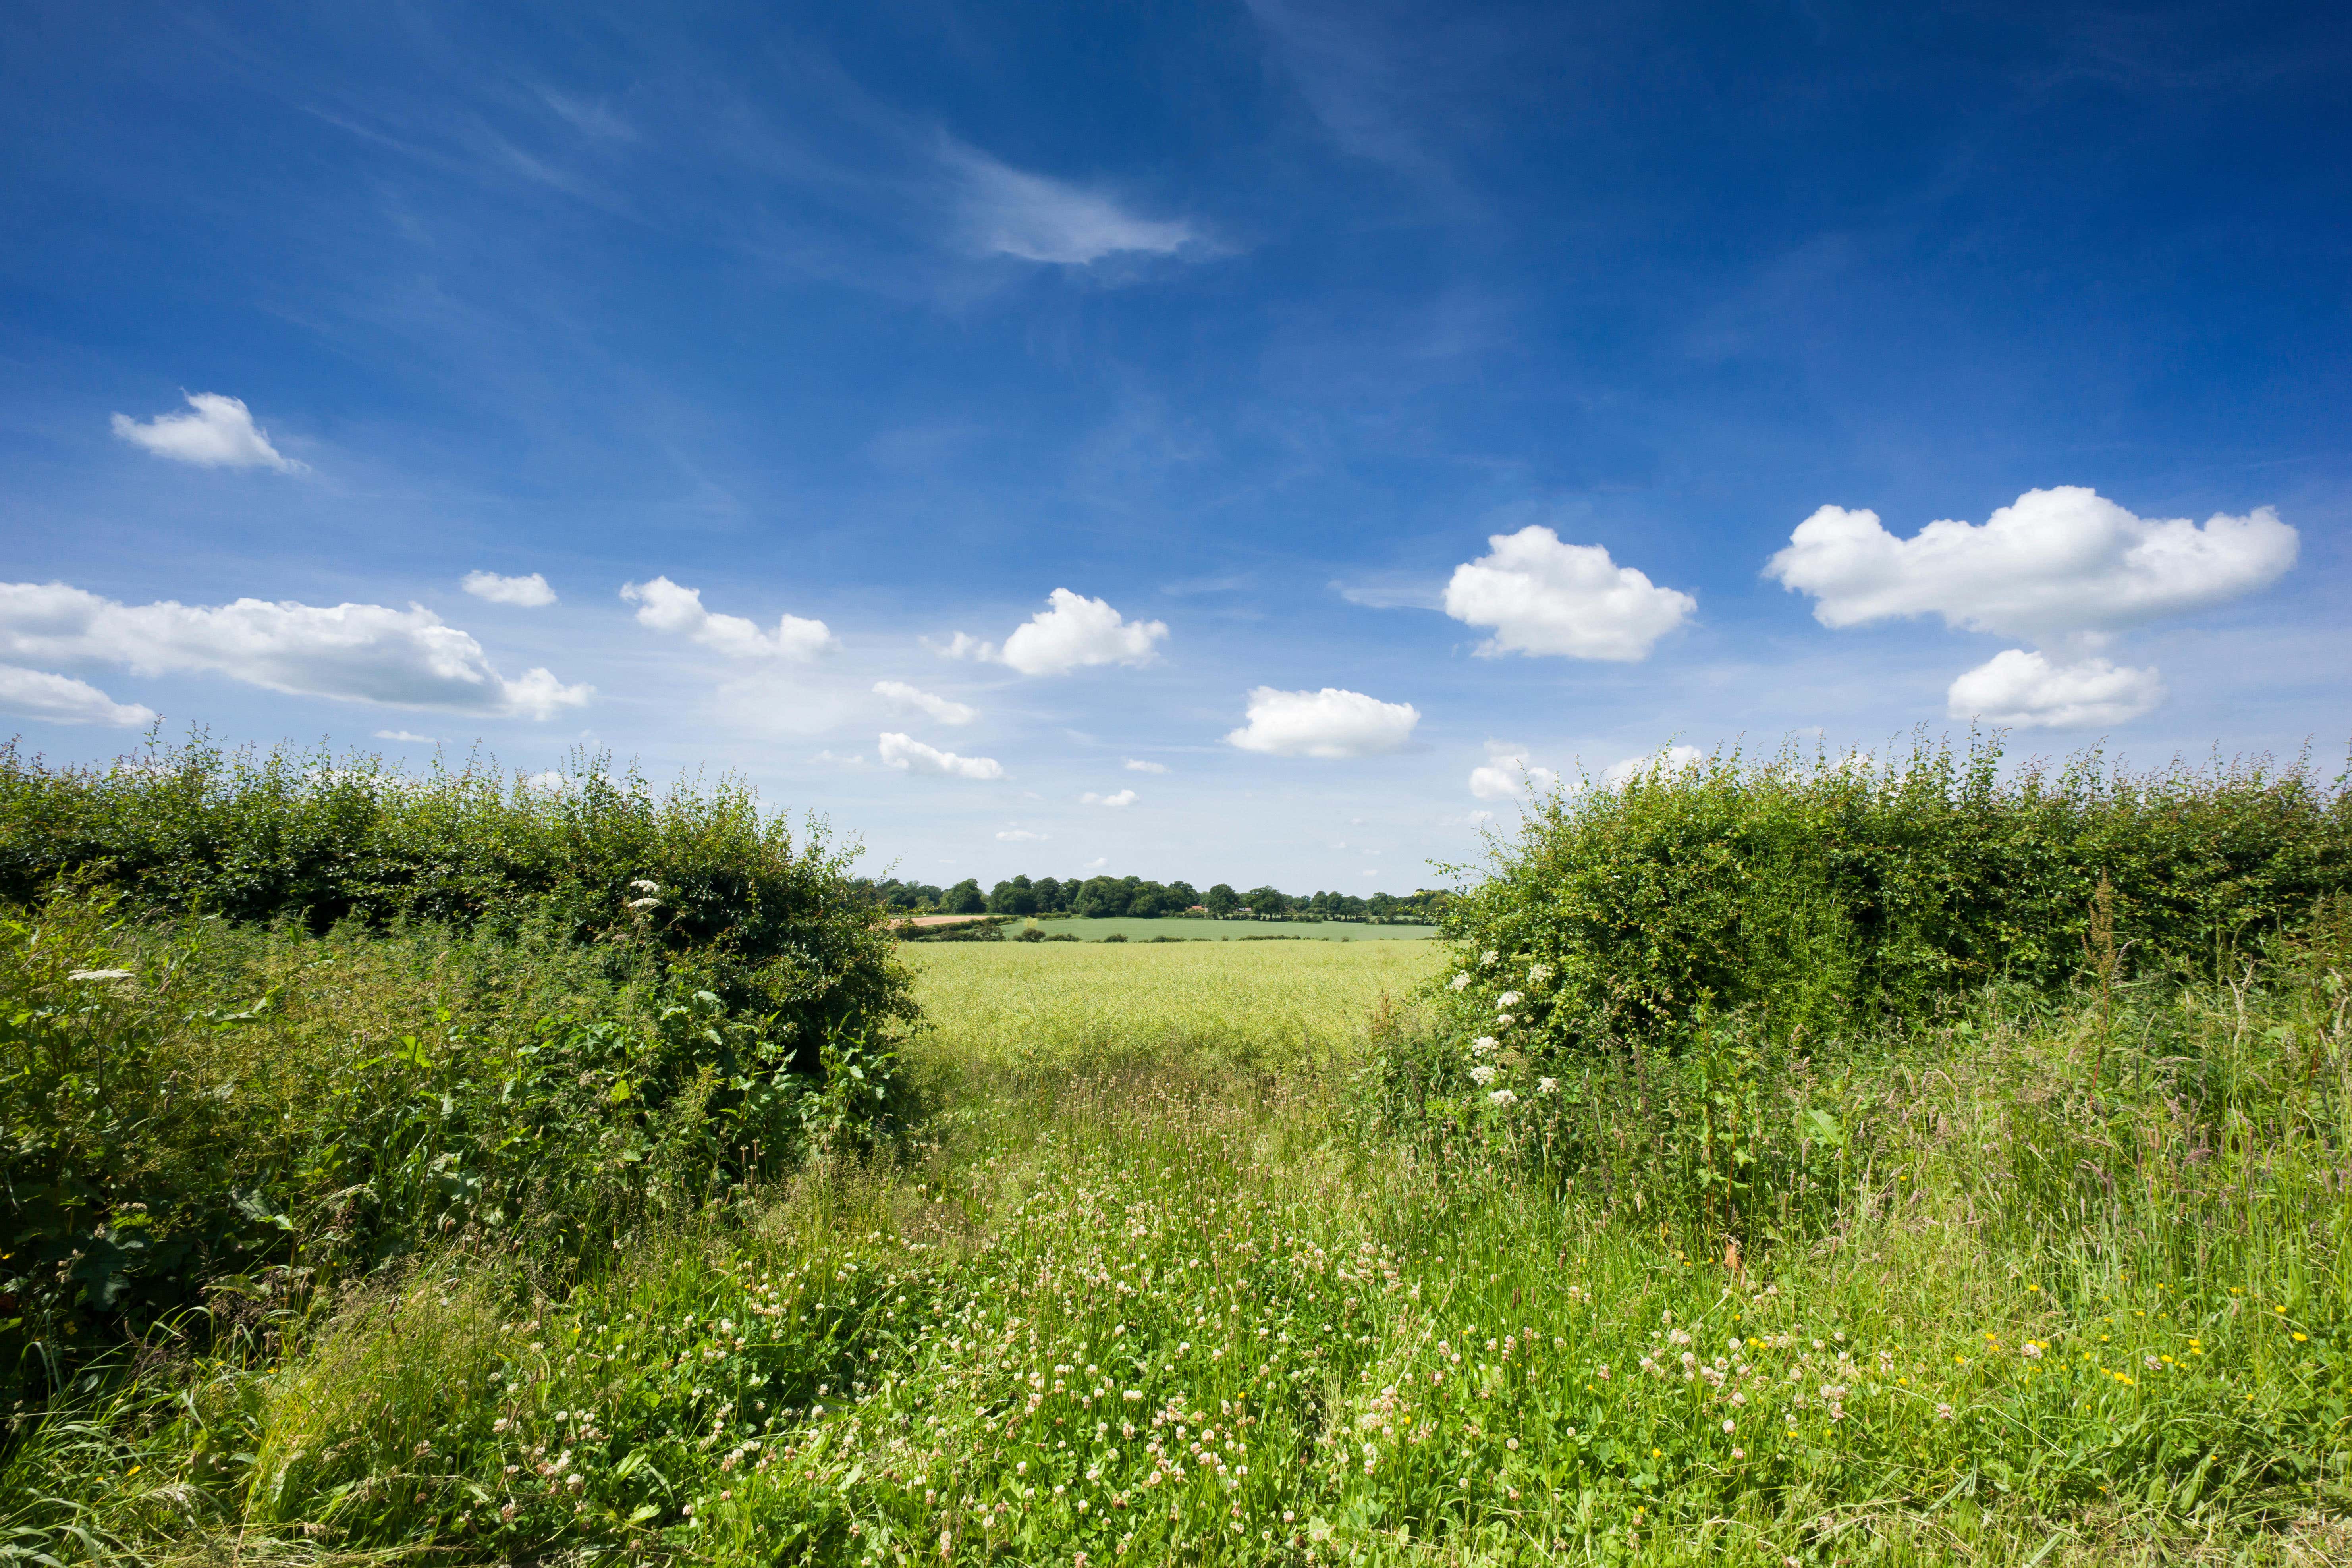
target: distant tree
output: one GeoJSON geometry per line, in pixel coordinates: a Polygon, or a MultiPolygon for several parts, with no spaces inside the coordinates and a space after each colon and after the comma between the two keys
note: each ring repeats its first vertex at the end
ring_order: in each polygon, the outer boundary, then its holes
{"type": "Polygon", "coordinates": [[[1068,906],[1067,887],[1055,879],[1049,877],[1039,879],[1034,886],[1038,900],[1038,912],[1066,912],[1068,906]]]}
{"type": "Polygon", "coordinates": [[[1217,883],[1209,889],[1202,901],[1213,915],[1222,918],[1231,915],[1241,904],[1241,898],[1228,884],[1217,883]]]}
{"type": "Polygon", "coordinates": [[[986,911],[987,901],[975,879],[966,879],[947,890],[943,902],[944,912],[954,914],[979,914],[986,911]]]}
{"type": "Polygon", "coordinates": [[[1200,895],[1190,883],[1179,880],[1167,885],[1165,891],[1166,901],[1170,912],[1173,913],[1186,910],[1202,902],[1200,895]]]}
{"type": "Polygon", "coordinates": [[[1292,901],[1288,897],[1268,884],[1255,889],[1244,895],[1243,900],[1258,915],[1281,915],[1289,913],[1292,908],[1292,901]]]}
{"type": "Polygon", "coordinates": [[[1118,918],[1129,913],[1129,891],[1119,879],[1098,875],[1084,883],[1071,901],[1071,912],[1082,918],[1118,918]]]}
{"type": "Polygon", "coordinates": [[[1038,898],[1035,890],[1025,876],[1017,875],[1010,880],[999,882],[991,891],[987,901],[990,913],[1026,917],[1038,912],[1038,898]]]}

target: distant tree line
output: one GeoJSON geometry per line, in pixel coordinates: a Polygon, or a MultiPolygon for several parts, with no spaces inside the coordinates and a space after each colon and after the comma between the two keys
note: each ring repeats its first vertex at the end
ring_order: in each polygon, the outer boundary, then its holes
{"type": "Polygon", "coordinates": [[[1363,897],[1329,890],[1293,896],[1267,885],[1240,892],[1222,882],[1202,892],[1185,880],[1163,884],[1134,877],[1098,876],[1083,880],[1016,876],[983,892],[975,878],[945,888],[893,879],[858,882],[867,894],[894,913],[992,914],[1012,916],[1066,915],[1079,918],[1182,917],[1435,921],[1444,910],[1446,892],[1423,889],[1402,896],[1381,892],[1363,897]]]}

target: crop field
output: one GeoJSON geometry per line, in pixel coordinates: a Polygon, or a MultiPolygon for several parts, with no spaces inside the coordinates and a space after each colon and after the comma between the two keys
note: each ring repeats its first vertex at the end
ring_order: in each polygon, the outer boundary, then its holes
{"type": "MultiPolygon", "coordinates": [[[[2070,889],[2001,874],[1977,884],[2065,911],[2074,964],[2053,982],[1981,975],[1912,993],[1921,939],[1884,949],[1889,880],[1869,880],[1870,921],[1840,924],[1840,884],[1808,877],[1831,790],[1896,863],[1986,852],[1981,826],[1896,840],[1927,816],[1916,767],[1897,782],[1786,783],[1807,814],[1756,876],[1708,870],[1748,901],[1706,907],[1684,849],[1710,812],[1782,813],[1770,774],[1635,788],[1533,829],[1442,942],[900,945],[846,910],[830,970],[717,968],[619,897],[687,900],[694,864],[624,882],[593,942],[537,927],[221,921],[66,889],[0,923],[14,1386],[0,1467],[0,1552],[27,1563],[281,1563],[1168,1564],[2315,1564],[2352,1561],[2352,906],[2336,889],[2341,823],[2256,780],[2227,828],[2294,837],[2286,855],[2235,848],[2210,899],[2125,835],[2141,819],[2095,797],[2017,852],[2045,867],[2089,819],[2109,858],[2070,889]],[[858,965],[871,1002],[807,1064],[783,1024],[858,965]],[[1678,1014],[1696,974],[1738,1006],[1678,1014]]],[[[788,889],[824,863],[778,844],[760,864],[788,889]]],[[[2157,849],[2203,828],[2168,797],[2157,849]]]]}
{"type": "Polygon", "coordinates": [[[1438,934],[1434,926],[1405,924],[1374,924],[1361,921],[1217,921],[1185,918],[1056,918],[1036,922],[1049,933],[1072,935],[1083,942],[1099,942],[1115,932],[1129,942],[1149,942],[1161,939],[1187,941],[1257,941],[1276,940],[1340,942],[1425,941],[1438,934]]]}

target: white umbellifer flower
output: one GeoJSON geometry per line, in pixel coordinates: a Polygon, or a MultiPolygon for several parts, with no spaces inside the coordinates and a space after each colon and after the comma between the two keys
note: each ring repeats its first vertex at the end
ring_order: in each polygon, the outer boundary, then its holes
{"type": "Polygon", "coordinates": [[[658,907],[660,900],[648,896],[626,901],[625,907],[634,910],[642,910],[658,907]]]}
{"type": "Polygon", "coordinates": [[[1498,1029],[1510,1027],[1515,1021],[1514,1016],[1508,1014],[1499,1014],[1496,1020],[1496,1026],[1498,1029]]]}
{"type": "Polygon", "coordinates": [[[1528,982],[1533,985],[1540,985],[1546,984],[1552,977],[1554,971],[1551,965],[1539,963],[1530,966],[1527,973],[1528,982]]]}
{"type": "Polygon", "coordinates": [[[1488,1097],[1491,1102],[1501,1107],[1507,1107],[1516,1102],[1517,1096],[1510,1089],[1507,1088],[1491,1091],[1488,1097]]]}
{"type": "Polygon", "coordinates": [[[1450,988],[1457,993],[1468,986],[1472,978],[1467,972],[1456,972],[1450,984],[1450,988]]]}
{"type": "Polygon", "coordinates": [[[1546,1077],[1539,1079],[1537,1088],[1538,1093],[1549,1095],[1557,1092],[1559,1086],[1557,1078],[1546,1077]]]}
{"type": "Polygon", "coordinates": [[[1496,964],[1499,960],[1499,952],[1495,950],[1487,950],[1483,955],[1481,961],[1482,966],[1490,967],[1496,964]]]}
{"type": "Polygon", "coordinates": [[[629,884],[630,888],[640,892],[649,894],[656,894],[662,891],[658,883],[649,879],[639,879],[632,880],[629,884]]]}
{"type": "Polygon", "coordinates": [[[1475,1083],[1483,1087],[1492,1082],[1497,1074],[1497,1069],[1491,1064],[1482,1063],[1472,1068],[1470,1074],[1475,1083]]]}
{"type": "Polygon", "coordinates": [[[71,971],[67,977],[69,981],[83,982],[110,982],[131,978],[133,972],[119,969],[87,969],[71,971]]]}
{"type": "Polygon", "coordinates": [[[1508,991],[1502,994],[1496,1000],[1497,1010],[1504,1010],[1517,1005],[1523,1000],[1522,994],[1517,991],[1508,991]]]}
{"type": "Polygon", "coordinates": [[[1489,1036],[1476,1037],[1472,1043],[1471,1048],[1475,1056],[1483,1056],[1499,1048],[1499,1042],[1494,1037],[1489,1036]]]}

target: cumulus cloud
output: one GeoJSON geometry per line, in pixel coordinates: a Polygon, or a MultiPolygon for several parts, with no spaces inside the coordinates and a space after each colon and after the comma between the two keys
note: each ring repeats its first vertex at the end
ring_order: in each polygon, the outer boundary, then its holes
{"type": "Polygon", "coordinates": [[[662,575],[646,582],[625,584],[620,591],[624,600],[639,605],[635,617],[640,625],[660,632],[682,635],[730,658],[808,661],[838,647],[838,643],[824,621],[782,615],[773,634],[763,632],[753,621],[733,615],[712,613],[702,605],[699,590],[680,585],[662,575]]]}
{"type": "Polygon", "coordinates": [[[1530,792],[1549,791],[1557,782],[1558,774],[1551,769],[1530,766],[1525,748],[1490,740],[1486,744],[1489,762],[1472,770],[1467,782],[1471,794],[1482,800],[1517,799],[1530,792]]]}
{"type": "Polygon", "coordinates": [[[1091,792],[1083,793],[1080,797],[1082,804],[1117,808],[1122,808],[1133,805],[1138,797],[1136,792],[1130,787],[1113,794],[1107,795],[1091,792]]]}
{"type": "Polygon", "coordinates": [[[946,158],[961,183],[961,213],[967,241],[982,255],[1008,255],[1045,265],[1084,266],[1120,254],[1170,255],[1207,249],[1202,233],[1188,221],[1145,218],[1129,212],[1107,195],[1014,168],[970,148],[950,147],[946,158]]]}
{"type": "Polygon", "coordinates": [[[541,607],[555,602],[557,596],[541,574],[534,573],[521,576],[503,576],[485,571],[467,572],[460,584],[467,594],[490,602],[522,607],[541,607]]]}
{"type": "Polygon", "coordinates": [[[1049,595],[1050,608],[1039,612],[1007,637],[1001,649],[957,635],[949,647],[951,657],[971,656],[1003,663],[1026,675],[1065,674],[1079,668],[1108,664],[1142,665],[1155,658],[1156,645],[1169,635],[1164,622],[1127,621],[1105,601],[1057,587],[1049,595]]]}
{"type": "Polygon", "coordinates": [[[119,703],[90,684],[69,677],[17,667],[0,665],[0,712],[66,724],[100,724],[136,728],[152,724],[159,715],[142,705],[119,703]]]}
{"type": "Polygon", "coordinates": [[[1050,836],[1045,833],[1018,828],[998,831],[994,836],[1000,842],[1042,842],[1049,840],[1050,836]]]}
{"type": "Polygon", "coordinates": [[[2166,695],[2157,669],[2118,667],[2101,658],[2055,665],[2042,652],[2011,648],[1954,679],[1947,694],[1949,717],[2024,728],[2065,728],[2120,724],[2145,715],[2160,704],[2166,695]]]}
{"type": "Polygon", "coordinates": [[[1671,774],[1705,761],[1706,753],[1695,746],[1677,744],[1653,752],[1620,760],[1602,770],[1601,783],[1613,787],[1634,776],[1656,773],[1671,774]]]}
{"type": "Polygon", "coordinates": [[[282,473],[305,472],[305,465],[283,456],[272,445],[242,400],[215,393],[184,394],[192,412],[161,415],[143,424],[118,412],[111,416],[112,433],[158,457],[205,467],[268,468],[282,473]]]}
{"type": "Polygon", "coordinates": [[[1443,605],[1447,616],[1470,625],[1495,628],[1495,636],[1475,651],[1489,658],[1509,653],[1563,656],[1594,660],[1632,661],[1645,658],[1658,640],[1696,612],[1696,600],[1687,594],[1656,585],[1639,569],[1616,566],[1605,546],[1564,544],[1550,528],[1532,524],[1512,534],[1491,535],[1486,557],[1457,566],[1444,591],[1443,605]]]}
{"type": "Polygon", "coordinates": [[[907,682],[885,679],[875,683],[872,689],[898,710],[919,711],[943,723],[957,725],[969,723],[978,717],[977,710],[966,705],[919,689],[907,682]]]}
{"type": "Polygon", "coordinates": [[[2297,533],[2265,506],[2242,516],[2215,515],[2201,526],[2186,519],[2144,520],[2083,486],[2030,490],[1979,525],[1950,520],[1932,521],[1907,541],[1887,532],[1875,511],[1823,506],[1798,526],[1765,570],[1786,587],[1815,597],[1815,618],[1832,628],[1933,613],[1955,627],[2041,639],[2105,632],[2222,603],[2270,584],[2294,565],[2299,544],[2297,533]]]}
{"type": "Polygon", "coordinates": [[[1157,775],[1169,773],[1170,770],[1166,764],[1147,760],[1125,759],[1122,765],[1128,771],[1157,775]]]}
{"type": "Polygon", "coordinates": [[[0,584],[0,656],[51,662],[89,661],[126,666],[137,673],[213,672],[270,690],[400,707],[541,719],[589,700],[593,687],[563,684],[543,667],[509,679],[499,674],[476,639],[419,605],[402,611],[371,604],[323,606],[243,598],[220,607],[190,606],[169,601],[133,607],[54,582],[47,584],[0,584]]]}
{"type": "Polygon", "coordinates": [[[1285,691],[1260,686],[1248,693],[1245,725],[1226,734],[1227,742],[1239,749],[1273,754],[1331,758],[1357,757],[1396,751],[1409,742],[1421,715],[1412,705],[1383,702],[1358,692],[1327,687],[1318,691],[1285,691]]]}
{"type": "Polygon", "coordinates": [[[997,655],[994,646],[958,630],[948,640],[936,642],[926,635],[917,638],[922,646],[942,658],[960,659],[969,658],[984,662],[992,661],[997,655]]]}
{"type": "Polygon", "coordinates": [[[993,759],[964,757],[929,746],[902,732],[885,732],[878,737],[878,755],[882,764],[899,770],[977,780],[995,780],[1004,777],[1001,765],[993,759]]]}

